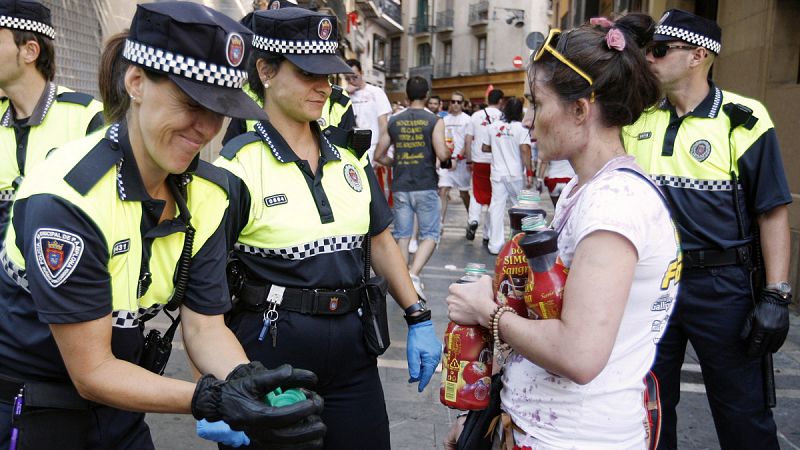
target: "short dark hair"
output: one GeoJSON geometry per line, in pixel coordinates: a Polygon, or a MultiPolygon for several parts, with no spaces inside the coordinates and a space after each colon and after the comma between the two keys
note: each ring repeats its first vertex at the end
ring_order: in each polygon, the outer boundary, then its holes
{"type": "Polygon", "coordinates": [[[502,110],[503,116],[503,120],[509,123],[516,121],[521,121],[523,117],[523,103],[520,98],[514,97],[510,97],[505,103],[502,110]]]}
{"type": "Polygon", "coordinates": [[[356,59],[348,59],[347,58],[346,63],[349,67],[354,67],[358,68],[359,72],[363,72],[363,70],[360,61],[356,59]]]}
{"type": "Polygon", "coordinates": [[[36,68],[46,80],[51,81],[54,79],[56,71],[55,50],[53,40],[41,34],[29,31],[14,29],[8,29],[12,32],[16,46],[19,47],[32,40],[36,41],[40,48],[39,56],[36,61],[36,68]]]}
{"type": "MultiPolygon", "coordinates": [[[[606,37],[611,28],[598,25],[587,24],[561,34],[555,46],[556,50],[591,77],[593,81],[592,86],[574,70],[557,59],[550,52],[544,52],[542,58],[529,65],[529,83],[534,83],[538,72],[544,73],[544,81],[564,101],[573,101],[593,95],[602,113],[602,120],[605,125],[621,127],[633,123],[648,108],[655,104],[659,97],[659,86],[658,81],[648,67],[642,48],[652,37],[654,22],[650,16],[638,13],[630,13],[618,19],[612,28],[621,31],[627,44],[623,50],[615,50],[607,45],[606,37]]],[[[531,93],[535,92],[531,84],[531,93]]]]}
{"type": "Polygon", "coordinates": [[[494,105],[499,103],[500,101],[504,96],[504,92],[500,89],[492,89],[489,93],[487,97],[488,102],[490,105],[494,105]]]}
{"type": "Polygon", "coordinates": [[[429,100],[433,99],[438,100],[441,104],[441,97],[438,95],[432,95],[427,99],[429,100]]]}
{"type": "Polygon", "coordinates": [[[263,103],[265,95],[265,89],[257,69],[257,61],[262,58],[266,64],[272,66],[273,71],[277,71],[280,65],[285,58],[282,54],[264,51],[253,47],[249,54],[246,70],[248,76],[247,83],[250,88],[263,103]]]}
{"type": "Polygon", "coordinates": [[[410,101],[418,100],[422,100],[426,98],[428,93],[428,83],[426,79],[422,77],[418,76],[414,76],[408,79],[406,88],[406,92],[407,96],[410,101]]]}

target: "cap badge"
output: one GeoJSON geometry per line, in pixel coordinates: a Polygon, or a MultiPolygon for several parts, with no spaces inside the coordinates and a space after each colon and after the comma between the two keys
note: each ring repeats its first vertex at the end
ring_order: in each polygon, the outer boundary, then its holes
{"type": "Polygon", "coordinates": [[[228,36],[226,48],[226,54],[228,63],[233,67],[238,67],[242,62],[244,55],[245,47],[243,38],[237,33],[232,33],[228,36]]]}
{"type": "Polygon", "coordinates": [[[699,162],[703,162],[710,156],[711,150],[711,144],[706,140],[698,140],[693,143],[690,148],[690,155],[695,158],[699,162]]]}
{"type": "Polygon", "coordinates": [[[269,5],[269,9],[272,10],[276,10],[281,8],[281,4],[279,0],[275,0],[269,5]]]}
{"type": "Polygon", "coordinates": [[[330,20],[325,18],[319,22],[318,29],[318,34],[320,38],[324,40],[328,40],[332,33],[332,24],[330,20]]]}
{"type": "Polygon", "coordinates": [[[355,167],[351,164],[346,164],[344,167],[344,175],[347,182],[352,189],[357,192],[361,192],[363,187],[359,174],[355,167]]]}

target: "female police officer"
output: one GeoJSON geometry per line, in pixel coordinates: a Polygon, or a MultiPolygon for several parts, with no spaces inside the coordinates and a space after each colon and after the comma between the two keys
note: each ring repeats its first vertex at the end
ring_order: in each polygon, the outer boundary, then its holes
{"type": "MultiPolygon", "coordinates": [[[[143,411],[188,413],[212,421],[224,420],[262,445],[320,444],[324,428],[317,415],[322,401],[312,392],[311,399],[280,409],[266,406],[262,396],[279,386],[311,386],[315,375],[285,366],[270,372],[258,363],[250,363],[221,318],[229,305],[224,277],[224,242],[222,212],[226,206],[226,178],[220,171],[196,159],[201,148],[220,130],[223,115],[258,117],[264,114],[240,92],[246,74],[237,67],[244,57],[246,29],[216,11],[195,4],[168,2],[138,6],[128,36],[114,37],[102,56],[101,89],[111,127],[69,144],[31,172],[19,190],[1,260],[0,285],[0,355],[0,402],[14,402],[13,419],[0,421],[0,439],[15,448],[153,448],[143,411]],[[196,384],[161,377],[137,365],[143,352],[143,322],[155,315],[169,300],[180,307],[185,345],[192,360],[205,375],[196,384]]],[[[5,417],[11,417],[12,406],[4,403],[5,417]]]]}
{"type": "Polygon", "coordinates": [[[376,272],[386,277],[394,298],[406,311],[410,325],[408,342],[409,368],[412,381],[419,381],[420,392],[427,385],[439,360],[442,347],[433,330],[429,314],[419,302],[406,270],[390,271],[391,267],[406,267],[387,227],[393,218],[371,170],[364,168],[352,151],[330,144],[316,121],[331,90],[327,74],[351,71],[337,54],[336,18],[296,7],[254,13],[254,52],[248,65],[250,87],[262,98],[269,120],[257,123],[255,132],[246,133],[228,142],[216,164],[231,172],[231,197],[227,236],[247,278],[238,296],[243,307],[236,307],[229,323],[251,358],[269,364],[286,362],[315,371],[320,378],[319,391],[326,403],[322,418],[328,428],[324,447],[334,449],[389,449],[388,420],[375,357],[367,353],[357,310],[361,303],[364,265],[362,245],[368,232],[372,239],[371,255],[376,272]]]}

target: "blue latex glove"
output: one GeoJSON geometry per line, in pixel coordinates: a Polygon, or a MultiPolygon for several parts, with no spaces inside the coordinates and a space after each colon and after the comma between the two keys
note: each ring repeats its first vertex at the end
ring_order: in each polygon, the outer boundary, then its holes
{"type": "Polygon", "coordinates": [[[410,325],[407,340],[407,355],[409,374],[409,383],[413,383],[419,381],[418,392],[422,392],[428,384],[441,360],[442,344],[435,332],[432,321],[428,320],[416,324],[410,325]]]}
{"type": "Polygon", "coordinates": [[[197,435],[204,439],[216,442],[221,443],[227,446],[234,447],[246,446],[250,444],[250,438],[242,431],[233,431],[225,421],[209,422],[204,419],[200,419],[196,424],[197,435]]]}

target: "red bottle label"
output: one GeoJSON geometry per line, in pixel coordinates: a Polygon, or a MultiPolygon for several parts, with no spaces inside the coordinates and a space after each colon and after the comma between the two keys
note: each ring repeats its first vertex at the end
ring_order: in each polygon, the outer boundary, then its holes
{"type": "Polygon", "coordinates": [[[522,233],[518,233],[509,240],[498,254],[496,261],[495,270],[494,288],[496,293],[495,300],[498,305],[511,307],[522,317],[528,317],[528,310],[524,298],[524,292],[528,277],[529,269],[526,256],[519,245],[520,239],[526,235],[522,233]]]}
{"type": "Polygon", "coordinates": [[[488,330],[479,326],[462,326],[450,321],[444,338],[445,346],[443,358],[442,383],[440,390],[440,400],[442,404],[453,408],[469,410],[487,408],[491,383],[492,359],[492,339],[488,330]]]}
{"type": "Polygon", "coordinates": [[[546,272],[531,272],[525,288],[525,303],[531,312],[533,317],[539,319],[548,319],[560,317],[563,300],[563,293],[568,273],[568,269],[563,264],[559,257],[551,269],[546,272]]]}

